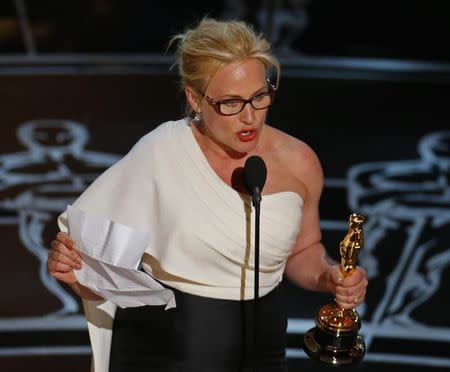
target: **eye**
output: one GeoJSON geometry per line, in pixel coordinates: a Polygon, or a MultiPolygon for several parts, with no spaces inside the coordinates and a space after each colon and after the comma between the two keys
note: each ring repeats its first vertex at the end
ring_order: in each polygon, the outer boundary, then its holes
{"type": "Polygon", "coordinates": [[[234,107],[239,106],[242,102],[241,100],[235,99],[231,99],[229,100],[225,100],[220,103],[228,107],[234,107]]]}
{"type": "Polygon", "coordinates": [[[265,98],[268,93],[261,93],[259,94],[255,96],[254,96],[253,100],[256,101],[261,101],[265,98]]]}

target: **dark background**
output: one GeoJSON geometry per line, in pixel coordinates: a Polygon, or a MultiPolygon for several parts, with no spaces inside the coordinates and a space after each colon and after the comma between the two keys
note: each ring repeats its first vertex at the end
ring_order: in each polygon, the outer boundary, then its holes
{"type": "MultiPolygon", "coordinates": [[[[324,222],[324,241],[332,256],[336,256],[338,244],[345,231],[341,228],[327,228],[329,221],[345,224],[351,210],[346,179],[349,168],[362,163],[419,160],[418,143],[428,132],[450,130],[448,104],[450,94],[450,22],[446,1],[271,1],[194,1],[180,4],[158,1],[74,1],[5,1],[0,2],[0,156],[27,151],[17,140],[16,129],[25,121],[41,119],[73,120],[82,123],[90,132],[87,150],[123,155],[143,135],[164,121],[182,117],[184,101],[178,91],[175,72],[169,69],[174,60],[170,50],[166,52],[168,38],[207,14],[223,18],[234,17],[250,21],[270,39],[278,29],[280,38],[272,41],[282,64],[280,91],[267,119],[271,124],[307,142],[317,153],[323,165],[326,181],[321,204],[321,218],[324,222]],[[260,23],[258,16],[266,8],[268,22],[260,23]]],[[[6,223],[0,227],[5,249],[1,249],[0,257],[5,266],[1,275],[6,287],[0,310],[0,371],[23,371],[34,368],[50,371],[88,371],[90,356],[86,348],[77,353],[60,346],[89,346],[86,330],[39,330],[27,328],[25,321],[29,316],[45,318],[57,304],[40,284],[38,273],[39,262],[27,253],[18,237],[18,225],[6,223]]],[[[412,337],[409,331],[418,329],[417,324],[404,327],[396,333],[376,336],[370,346],[365,361],[359,368],[370,370],[393,367],[399,370],[448,369],[450,336],[429,338],[438,331],[450,334],[447,306],[449,267],[441,269],[439,290],[415,316],[423,330],[412,337]]],[[[401,225],[387,238],[379,255],[381,271],[369,285],[367,308],[361,310],[367,331],[383,326],[370,316],[382,302],[384,286],[379,284],[393,272],[408,228],[401,225]]],[[[310,293],[286,284],[286,302],[290,318],[310,320],[321,305],[332,300],[328,295],[310,293]]],[[[324,369],[306,358],[301,352],[302,332],[289,334],[289,348],[296,352],[290,360],[290,369],[324,369]]],[[[13,198],[14,193],[5,185],[3,172],[0,184],[0,201],[13,198]]],[[[0,218],[15,218],[17,211],[0,206],[0,218]]],[[[45,231],[43,244],[49,243],[54,231],[45,231]]],[[[448,240],[442,240],[441,252],[449,252],[448,240]]],[[[443,188],[449,193],[448,171],[443,188]]],[[[433,232],[424,238],[433,239],[433,232]]]]}

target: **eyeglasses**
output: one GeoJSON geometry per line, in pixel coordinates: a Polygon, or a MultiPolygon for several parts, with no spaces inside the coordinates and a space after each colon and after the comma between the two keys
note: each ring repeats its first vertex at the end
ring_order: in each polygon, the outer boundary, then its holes
{"type": "Polygon", "coordinates": [[[276,88],[270,83],[268,92],[263,92],[256,95],[247,100],[246,99],[238,98],[219,100],[216,101],[209,97],[204,95],[206,100],[208,104],[212,106],[217,113],[221,115],[228,116],[236,115],[242,111],[248,102],[255,110],[260,110],[264,109],[268,107],[273,103],[275,98],[276,88]]]}

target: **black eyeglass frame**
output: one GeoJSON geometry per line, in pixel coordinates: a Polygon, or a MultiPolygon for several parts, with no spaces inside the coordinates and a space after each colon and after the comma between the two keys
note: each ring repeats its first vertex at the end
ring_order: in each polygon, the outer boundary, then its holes
{"type": "Polygon", "coordinates": [[[252,97],[247,100],[242,98],[236,98],[220,100],[216,101],[202,92],[200,92],[205,98],[208,104],[212,106],[216,113],[223,116],[231,116],[236,115],[243,111],[244,108],[249,102],[253,109],[258,110],[262,110],[267,108],[273,104],[277,90],[275,86],[268,81],[269,91],[260,93],[252,97]],[[221,104],[226,103],[231,101],[237,101],[242,102],[242,107],[238,112],[230,114],[223,113],[220,109],[221,104]],[[253,106],[253,101],[258,98],[266,95],[270,95],[270,104],[262,108],[257,108],[253,106]]]}

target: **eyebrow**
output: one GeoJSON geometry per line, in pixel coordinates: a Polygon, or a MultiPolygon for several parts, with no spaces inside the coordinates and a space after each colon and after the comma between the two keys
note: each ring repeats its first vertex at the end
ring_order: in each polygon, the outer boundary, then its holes
{"type": "MultiPolygon", "coordinates": [[[[215,100],[219,101],[220,100],[237,99],[246,99],[239,95],[224,95],[220,97],[219,97],[215,100]]],[[[264,92],[267,88],[267,86],[266,86],[259,89],[252,94],[250,98],[255,96],[259,94],[264,92]]]]}

